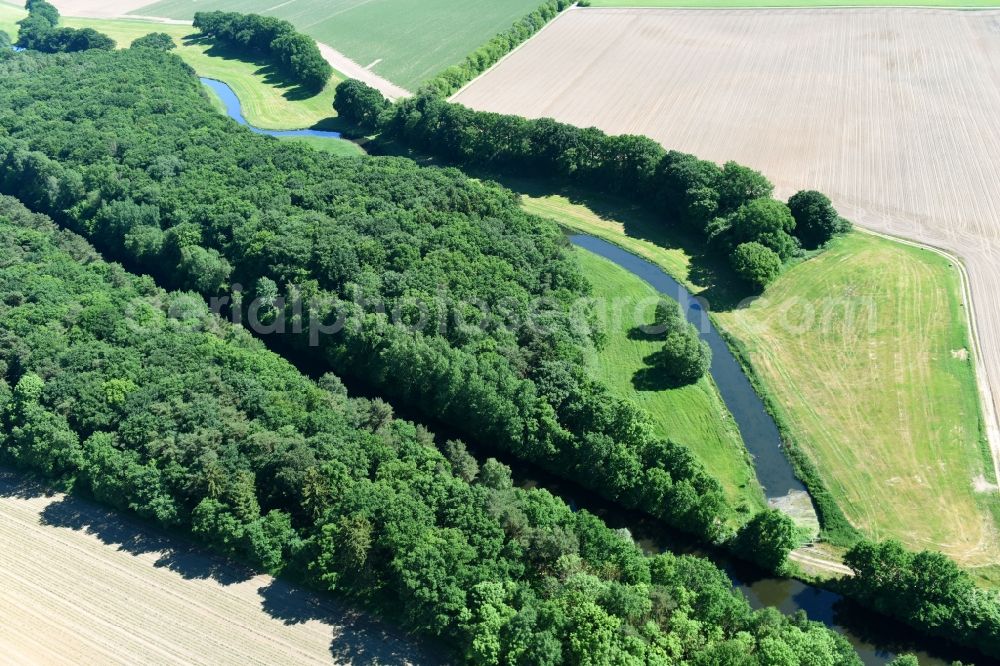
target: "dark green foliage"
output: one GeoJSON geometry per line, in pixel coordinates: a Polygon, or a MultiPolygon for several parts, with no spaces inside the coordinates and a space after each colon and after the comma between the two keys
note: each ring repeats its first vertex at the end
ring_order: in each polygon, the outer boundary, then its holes
{"type": "Polygon", "coordinates": [[[656,308],[654,327],[656,333],[664,336],[664,343],[661,351],[656,354],[656,365],[667,377],[671,386],[683,386],[695,383],[705,375],[711,365],[712,353],[707,343],[700,338],[696,327],[685,319],[680,307],[676,302],[661,301],[656,308]]]}
{"type": "Polygon", "coordinates": [[[735,246],[740,244],[753,242],[761,244],[775,252],[781,260],[788,260],[798,249],[797,241],[791,234],[795,227],[795,221],[789,209],[784,203],[768,198],[757,198],[739,207],[727,220],[728,230],[725,235],[727,242],[735,246]]]}
{"type": "Polygon", "coordinates": [[[154,32],[138,38],[132,42],[131,47],[136,48],[150,48],[165,51],[169,51],[175,49],[176,45],[170,35],[162,32],[154,32]]]}
{"type": "Polygon", "coordinates": [[[297,31],[291,23],[272,17],[234,12],[195,12],[193,26],[203,34],[245,53],[256,54],[271,60],[308,90],[321,91],[332,75],[334,70],[323,57],[313,39],[297,31]]]}
{"type": "Polygon", "coordinates": [[[827,242],[836,234],[846,232],[850,227],[850,223],[839,216],[833,207],[829,198],[817,191],[808,190],[798,192],[789,199],[788,206],[796,222],[795,233],[805,248],[812,249],[819,247],[827,242]]]}
{"type": "Polygon", "coordinates": [[[340,83],[337,87],[335,93],[334,106],[342,119],[369,131],[376,129],[378,124],[379,115],[391,106],[390,102],[377,90],[360,81],[354,79],[350,79],[340,83]]]}
{"type": "MultiPolygon", "coordinates": [[[[376,90],[349,80],[339,85],[335,106],[344,119],[359,119],[366,132],[373,132],[373,122],[385,137],[454,163],[524,176],[531,175],[564,180],[589,190],[627,197],[659,213],[663,223],[690,231],[705,241],[707,253],[729,260],[736,245],[753,241],[773,249],[783,262],[798,253],[799,245],[793,234],[795,221],[786,205],[771,198],[773,186],[761,173],[732,162],[720,166],[677,151],[668,152],[648,137],[625,135],[612,137],[595,128],[584,129],[547,119],[530,120],[515,116],[475,111],[426,93],[390,105],[376,90]]],[[[849,225],[840,222],[836,232],[848,231],[849,225]]]]}
{"type": "Polygon", "coordinates": [[[743,206],[760,199],[769,200],[773,192],[773,186],[761,173],[731,161],[724,165],[721,176],[718,182],[719,200],[719,206],[722,213],[731,213],[743,206]]]}
{"type": "Polygon", "coordinates": [[[855,571],[855,575],[844,580],[843,585],[850,594],[870,607],[900,620],[920,630],[973,647],[992,657],[1000,658],[1000,597],[994,592],[978,588],[968,575],[943,553],[927,551],[913,553],[905,550],[899,542],[890,540],[879,543],[861,541],[845,554],[844,562],[855,571]]]}
{"type": "Polygon", "coordinates": [[[93,49],[114,50],[115,42],[109,37],[91,28],[78,29],[58,27],[59,13],[55,6],[43,0],[28,0],[26,6],[30,15],[18,22],[20,26],[17,45],[22,48],[52,53],[63,52],[75,52],[93,49]]]}
{"type": "MultiPolygon", "coordinates": [[[[765,666],[773,649],[790,656],[784,663],[829,666],[860,663],[847,642],[818,624],[751,609],[720,570],[705,560],[669,555],[647,557],[627,538],[584,511],[577,513],[545,491],[513,489],[509,470],[493,460],[483,466],[485,482],[471,485],[452,473],[427,431],[392,417],[374,403],[346,398],[331,375],[316,386],[242,330],[217,320],[198,296],[160,291],[151,281],[105,262],[81,239],[6,197],[0,199],[0,460],[58,479],[105,502],[166,526],[187,530],[219,551],[273,572],[293,574],[319,589],[334,590],[400,622],[406,630],[437,640],[458,659],[471,664],[566,663],[695,663],[705,652],[743,645],[747,664],[765,666]]],[[[449,445],[452,457],[464,447],[449,445]]]]}
{"type": "Polygon", "coordinates": [[[515,22],[511,28],[494,37],[467,57],[462,64],[451,66],[423,85],[420,92],[447,98],[477,76],[489,68],[537,32],[562,11],[573,4],[573,0],[547,0],[538,9],[515,22]]]}
{"type": "Polygon", "coordinates": [[[742,557],[758,564],[767,571],[776,572],[785,564],[788,554],[796,545],[796,528],[791,519],[782,512],[772,509],[766,509],[756,515],[741,528],[733,544],[734,550],[742,557]]]}
{"type": "Polygon", "coordinates": [[[779,255],[770,248],[758,242],[749,242],[738,245],[733,252],[731,257],[732,267],[736,273],[756,290],[761,291],[779,275],[782,263],[779,255]]]}
{"type": "MultiPolygon", "coordinates": [[[[245,287],[239,313],[245,322],[269,327],[275,347],[302,355],[365,383],[386,399],[443,422],[467,436],[581,482],[610,499],[644,511],[709,540],[721,539],[730,513],[719,485],[683,447],[654,439],[644,413],[589,377],[580,359],[593,342],[588,321],[580,321],[572,307],[589,289],[555,225],[522,212],[515,195],[492,183],[472,181],[454,170],[420,168],[409,160],[340,158],[256,135],[215,114],[190,70],[172,54],[141,48],[117,52],[51,56],[21,54],[5,64],[0,92],[0,188],[90,237],[107,254],[171,286],[214,296],[232,282],[245,287]],[[342,318],[347,325],[326,335],[319,328],[342,318]]],[[[365,416],[372,428],[391,421],[391,413],[379,406],[365,416]]]]}

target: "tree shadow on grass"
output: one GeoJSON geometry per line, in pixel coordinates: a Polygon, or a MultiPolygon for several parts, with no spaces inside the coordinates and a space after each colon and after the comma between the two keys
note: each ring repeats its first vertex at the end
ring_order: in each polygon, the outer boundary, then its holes
{"type": "Polygon", "coordinates": [[[572,203],[586,207],[602,219],[621,223],[627,237],[645,241],[666,249],[682,250],[690,259],[687,280],[697,287],[693,295],[706,301],[709,310],[730,311],[743,306],[745,298],[751,294],[724,258],[710,251],[705,242],[697,233],[672,223],[663,215],[624,197],[591,192],[585,188],[543,176],[534,177],[512,176],[493,169],[451,164],[441,158],[428,156],[396,142],[377,138],[366,147],[371,155],[406,156],[425,166],[455,166],[472,177],[495,181],[519,194],[535,197],[558,195],[572,203]]]}
{"type": "Polygon", "coordinates": [[[632,383],[636,391],[661,391],[680,388],[687,385],[666,373],[660,365],[659,356],[660,352],[655,352],[643,358],[646,367],[639,369],[633,374],[632,383]]]}
{"type": "Polygon", "coordinates": [[[258,589],[263,608],[269,615],[290,625],[317,621],[332,626],[334,633],[329,652],[336,663],[365,664],[402,663],[431,664],[441,664],[445,663],[438,652],[440,648],[423,645],[416,647],[413,640],[393,630],[387,625],[365,614],[347,607],[331,597],[299,590],[280,580],[273,580],[269,584],[258,589]]]}
{"type": "Polygon", "coordinates": [[[257,67],[254,73],[263,77],[265,83],[282,91],[283,97],[289,101],[302,101],[316,96],[320,91],[304,86],[290,76],[275,63],[257,54],[246,53],[205,36],[196,33],[183,37],[184,46],[207,45],[206,55],[224,60],[243,62],[257,67]]]}

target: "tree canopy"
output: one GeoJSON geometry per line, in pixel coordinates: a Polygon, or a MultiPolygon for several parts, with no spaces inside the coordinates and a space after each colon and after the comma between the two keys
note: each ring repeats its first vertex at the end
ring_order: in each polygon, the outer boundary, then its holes
{"type": "Polygon", "coordinates": [[[707,539],[724,538],[730,513],[719,485],[683,446],[654,437],[646,414],[590,377],[581,361],[598,336],[591,318],[574,307],[590,290],[556,225],[523,212],[514,194],[494,184],[469,179],[456,170],[423,168],[406,159],[341,158],[254,134],[214,112],[191,70],[172,54],[143,48],[56,56],[20,54],[0,66],[5,84],[0,91],[0,188],[89,237],[106,253],[174,288],[190,289],[212,298],[231,285],[240,285],[239,317],[285,352],[303,355],[379,392],[384,398],[446,423],[465,435],[569,477],[626,506],[642,510],[707,539]]]}
{"type": "Polygon", "coordinates": [[[186,530],[218,551],[276,573],[293,574],[319,589],[332,590],[387,615],[418,635],[437,639],[458,660],[473,664],[700,663],[767,664],[775,648],[788,655],[784,663],[829,666],[860,663],[847,642],[821,625],[770,611],[752,611],[721,570],[701,558],[669,555],[645,556],[632,541],[585,511],[576,512],[546,491],[513,488],[509,468],[488,459],[479,482],[468,483],[453,462],[465,448],[455,443],[443,457],[428,430],[393,417],[382,402],[347,398],[335,376],[312,382],[240,328],[221,321],[197,294],[165,291],[102,260],[87,242],[5,196],[0,201],[0,461],[60,480],[111,505],[172,528],[186,530]],[[739,663],[715,657],[741,650],[739,663]]]}
{"type": "Polygon", "coordinates": [[[202,34],[246,53],[258,54],[274,61],[276,65],[307,89],[319,92],[325,87],[333,73],[333,69],[322,55],[315,41],[310,37],[297,31],[291,23],[272,17],[234,12],[211,11],[195,13],[193,24],[202,34]]]}

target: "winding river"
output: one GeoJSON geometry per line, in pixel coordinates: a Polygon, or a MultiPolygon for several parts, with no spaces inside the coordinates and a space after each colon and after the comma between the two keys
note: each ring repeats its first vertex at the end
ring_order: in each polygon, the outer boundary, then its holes
{"type": "MultiPolygon", "coordinates": [[[[912,631],[883,617],[873,615],[837,594],[796,580],[762,576],[759,572],[716,551],[706,551],[685,537],[638,513],[624,510],[596,497],[581,487],[494,451],[488,453],[512,467],[516,483],[524,488],[543,487],[566,501],[575,508],[584,508],[600,516],[613,528],[626,528],[645,552],[693,553],[709,558],[728,573],[734,584],[754,608],[773,607],[786,614],[805,611],[811,619],[821,622],[842,635],[853,645],[864,663],[870,666],[885,664],[900,652],[914,653],[926,666],[944,666],[955,658],[975,659],[975,655],[954,655],[954,649],[929,640],[916,640],[912,631]]],[[[604,257],[641,278],[661,293],[678,301],[714,353],[710,372],[754,459],[758,478],[769,500],[805,493],[805,488],[795,476],[782,450],[778,430],[729,347],[709,320],[703,304],[658,266],[600,238],[574,233],[569,240],[576,246],[604,257]]],[[[340,140],[340,133],[314,130],[273,131],[252,127],[243,116],[239,98],[226,83],[202,77],[201,81],[221,99],[230,118],[256,133],[272,136],[310,136],[340,140]]]]}

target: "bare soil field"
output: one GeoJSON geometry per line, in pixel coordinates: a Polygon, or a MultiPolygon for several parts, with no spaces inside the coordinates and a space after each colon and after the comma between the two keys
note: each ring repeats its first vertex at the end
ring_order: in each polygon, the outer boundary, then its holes
{"type": "Polygon", "coordinates": [[[327,598],[309,594],[268,576],[256,574],[199,551],[136,522],[88,502],[58,494],[47,494],[45,488],[0,468],[0,619],[0,662],[30,664],[126,664],[135,663],[182,664],[375,663],[428,663],[431,657],[377,623],[327,598]]]}
{"type": "Polygon", "coordinates": [[[785,197],[800,189],[816,188],[830,195],[842,213],[864,227],[948,250],[960,257],[968,274],[980,350],[976,356],[992,443],[998,443],[996,410],[1000,403],[1000,11],[957,11],[913,8],[724,10],[620,9],[573,8],[562,15],[505,60],[457,94],[454,100],[474,108],[533,117],[550,117],[581,126],[597,126],[609,132],[646,134],[670,147],[720,162],[735,160],[759,169],[775,183],[778,196],[785,197]]]}

